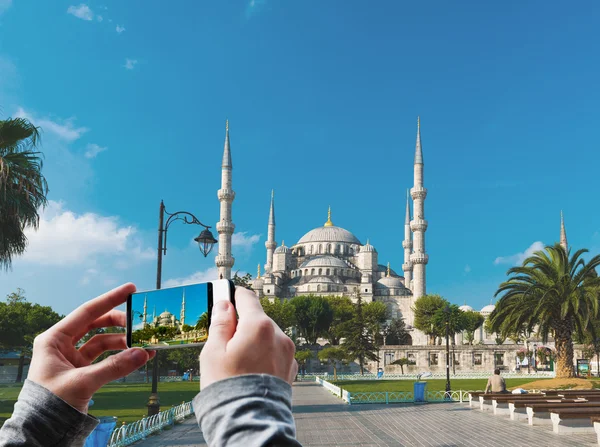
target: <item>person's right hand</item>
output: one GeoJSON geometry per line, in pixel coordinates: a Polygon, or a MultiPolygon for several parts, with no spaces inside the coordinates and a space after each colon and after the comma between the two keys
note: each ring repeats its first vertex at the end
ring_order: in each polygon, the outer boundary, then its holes
{"type": "Polygon", "coordinates": [[[200,355],[201,385],[202,389],[219,380],[246,374],[267,374],[278,377],[291,384],[297,374],[298,366],[294,357],[295,347],[293,342],[265,313],[256,295],[247,289],[237,287],[235,295],[236,307],[227,301],[218,301],[213,308],[208,339],[200,355]],[[239,316],[239,320],[236,318],[236,308],[239,316]]]}

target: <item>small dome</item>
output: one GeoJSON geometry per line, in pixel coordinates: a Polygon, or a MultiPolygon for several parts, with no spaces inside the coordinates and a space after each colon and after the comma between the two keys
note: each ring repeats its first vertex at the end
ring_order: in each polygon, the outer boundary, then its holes
{"type": "Polygon", "coordinates": [[[287,247],[288,246],[282,245],[278,247],[277,247],[275,251],[274,252],[275,254],[282,253],[289,253],[291,250],[287,247]]]}
{"type": "Polygon", "coordinates": [[[368,242],[366,244],[360,248],[360,253],[371,252],[377,252],[375,248],[368,242]]]}
{"type": "Polygon", "coordinates": [[[495,305],[491,304],[488,305],[481,309],[480,313],[486,315],[491,314],[495,309],[495,305]]]}
{"type": "Polygon", "coordinates": [[[402,282],[400,278],[392,276],[386,277],[388,276],[386,276],[377,281],[377,283],[376,287],[381,288],[404,288],[404,284],[402,282]]]}
{"type": "Polygon", "coordinates": [[[307,260],[303,262],[300,268],[311,267],[327,267],[346,268],[350,268],[344,261],[340,259],[333,256],[318,256],[307,260]]]}
{"type": "Polygon", "coordinates": [[[299,245],[302,244],[314,242],[342,242],[360,245],[360,241],[350,232],[340,227],[332,226],[322,226],[314,229],[305,234],[298,242],[299,245]]]}
{"type": "Polygon", "coordinates": [[[474,309],[470,306],[465,304],[465,305],[460,306],[459,309],[464,312],[473,311],[474,309]]]}

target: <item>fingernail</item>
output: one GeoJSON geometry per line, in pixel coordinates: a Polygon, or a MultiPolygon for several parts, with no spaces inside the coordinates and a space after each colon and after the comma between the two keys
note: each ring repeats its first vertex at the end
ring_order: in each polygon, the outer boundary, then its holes
{"type": "Polygon", "coordinates": [[[229,307],[229,302],[227,301],[218,301],[213,307],[212,311],[212,315],[213,317],[219,314],[221,314],[227,311],[229,307]]]}
{"type": "Polygon", "coordinates": [[[130,355],[132,359],[135,363],[143,363],[147,361],[148,359],[148,355],[143,349],[139,348],[135,349],[135,348],[130,351],[130,355]]]}

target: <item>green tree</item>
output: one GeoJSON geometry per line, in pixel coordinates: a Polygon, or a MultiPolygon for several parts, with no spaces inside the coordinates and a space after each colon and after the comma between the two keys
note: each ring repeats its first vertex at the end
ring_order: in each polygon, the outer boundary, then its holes
{"type": "Polygon", "coordinates": [[[360,368],[361,375],[364,375],[364,366],[367,360],[376,361],[380,361],[377,353],[378,349],[372,332],[364,316],[362,299],[360,293],[358,293],[356,306],[355,315],[345,329],[344,336],[345,340],[342,346],[346,351],[351,359],[358,359],[360,368]]]}
{"type": "Polygon", "coordinates": [[[416,300],[413,309],[415,317],[414,318],[414,326],[429,336],[428,345],[434,345],[436,338],[445,334],[445,327],[440,327],[434,324],[434,316],[440,309],[444,309],[450,303],[439,295],[433,294],[429,295],[424,295],[416,300]]]}
{"type": "Polygon", "coordinates": [[[574,376],[573,359],[573,334],[582,338],[591,320],[597,318],[600,280],[595,270],[600,264],[600,255],[594,257],[587,262],[581,257],[587,250],[579,250],[571,256],[560,244],[555,244],[535,253],[524,261],[523,265],[509,269],[507,275],[511,277],[499,286],[496,296],[502,295],[490,317],[491,324],[494,331],[504,334],[517,331],[524,326],[531,333],[537,325],[539,334],[545,343],[551,334],[555,339],[557,367],[556,378],[569,378],[574,376]]]}
{"type": "Polygon", "coordinates": [[[184,324],[181,329],[182,332],[188,332],[194,330],[194,327],[186,324],[184,324]]]}
{"type": "Polygon", "coordinates": [[[448,323],[448,333],[454,345],[454,335],[463,331],[464,329],[464,312],[460,310],[459,306],[452,304],[437,310],[432,319],[432,322],[441,337],[445,337],[446,331],[446,323],[448,323]]]}
{"type": "Polygon", "coordinates": [[[386,305],[379,301],[374,301],[363,305],[363,312],[366,325],[373,335],[376,344],[380,345],[384,344],[383,332],[384,332],[386,323],[389,317],[389,311],[386,305]]]}
{"type": "Polygon", "coordinates": [[[237,271],[236,271],[232,280],[235,286],[239,286],[252,290],[251,284],[250,283],[252,279],[251,273],[247,273],[243,276],[239,276],[237,271]]]}
{"type": "Polygon", "coordinates": [[[159,341],[167,340],[171,340],[176,336],[179,331],[176,327],[172,327],[160,326],[156,328],[155,327],[154,334],[159,341]]]}
{"type": "Polygon", "coordinates": [[[349,297],[342,296],[328,296],[326,297],[333,311],[333,318],[326,335],[328,340],[331,345],[339,345],[344,330],[344,326],[351,320],[354,315],[354,305],[349,297]]]}
{"type": "Polygon", "coordinates": [[[302,372],[303,376],[306,369],[306,362],[312,358],[313,354],[311,350],[307,349],[303,350],[300,350],[295,352],[295,358],[299,365],[302,372]]]}
{"type": "Polygon", "coordinates": [[[403,318],[394,318],[385,326],[384,331],[384,336],[385,344],[390,345],[403,345],[408,344],[410,339],[410,335],[406,329],[406,325],[403,318]]]}
{"type": "Polygon", "coordinates": [[[466,339],[469,345],[473,345],[475,331],[481,327],[486,319],[479,313],[474,311],[467,311],[463,313],[463,318],[464,330],[466,333],[466,339]]]}
{"type": "Polygon", "coordinates": [[[191,369],[198,373],[199,367],[199,359],[201,348],[197,347],[191,347],[183,349],[176,349],[168,350],[165,357],[168,368],[173,368],[177,370],[178,375],[182,375],[186,371],[191,369]]]}
{"type": "Polygon", "coordinates": [[[292,298],[290,302],[294,308],[297,328],[301,335],[305,339],[308,344],[314,345],[319,337],[326,334],[333,320],[333,311],[327,299],[321,296],[309,295],[303,295],[292,298]]]}
{"type": "Polygon", "coordinates": [[[15,350],[20,352],[19,364],[16,382],[21,382],[24,368],[25,356],[31,353],[32,348],[35,337],[48,329],[62,319],[62,316],[53,311],[51,307],[31,303],[26,300],[24,291],[18,288],[17,292],[7,295],[7,302],[0,302],[0,348],[15,350]]]}
{"type": "Polygon", "coordinates": [[[289,300],[282,300],[275,297],[272,303],[269,298],[263,297],[260,302],[266,314],[279,326],[281,330],[290,335],[291,329],[295,322],[295,309],[289,300]]]}
{"type": "Polygon", "coordinates": [[[326,362],[333,366],[334,377],[334,381],[337,381],[337,368],[339,363],[347,363],[349,360],[348,352],[342,347],[327,347],[318,352],[318,357],[321,362],[326,362]]]}
{"type": "Polygon", "coordinates": [[[152,337],[156,334],[156,328],[149,326],[143,328],[132,332],[132,343],[137,344],[141,344],[149,342],[152,337]]]}
{"type": "Polygon", "coordinates": [[[412,364],[408,358],[404,357],[396,360],[391,363],[391,365],[399,365],[401,368],[401,373],[404,374],[404,371],[403,366],[412,364]]]}
{"type": "Polygon", "coordinates": [[[42,173],[42,153],[36,150],[40,139],[38,128],[27,120],[22,118],[0,120],[0,267],[7,269],[11,267],[13,257],[23,254],[27,245],[27,239],[24,232],[26,228],[37,229],[39,224],[39,209],[45,206],[47,202],[48,186],[45,178],[42,173]]]}
{"type": "Polygon", "coordinates": [[[208,331],[208,314],[209,313],[205,312],[200,315],[200,316],[195,326],[196,331],[197,330],[203,330],[208,331]]]}

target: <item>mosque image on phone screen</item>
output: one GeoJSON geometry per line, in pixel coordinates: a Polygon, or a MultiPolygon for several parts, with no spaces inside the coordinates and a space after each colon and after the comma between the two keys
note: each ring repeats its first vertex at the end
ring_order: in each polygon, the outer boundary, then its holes
{"type": "Polygon", "coordinates": [[[193,286],[158,290],[145,293],[137,293],[132,296],[132,345],[143,347],[160,347],[165,348],[203,342],[207,340],[206,288],[205,283],[193,286]],[[189,309],[186,317],[186,290],[188,294],[188,306],[192,305],[193,309],[189,309]],[[157,307],[165,310],[157,315],[157,307]],[[179,309],[178,316],[174,309],[179,309]],[[193,295],[190,301],[190,291],[193,295]]]}

